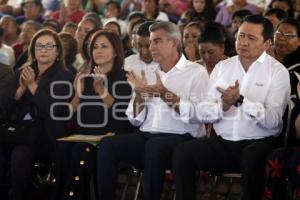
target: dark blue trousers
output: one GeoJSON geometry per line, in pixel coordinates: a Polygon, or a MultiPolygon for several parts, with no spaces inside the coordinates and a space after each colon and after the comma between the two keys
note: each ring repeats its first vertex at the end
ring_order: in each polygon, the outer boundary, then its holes
{"type": "Polygon", "coordinates": [[[189,133],[182,135],[168,133],[154,134],[143,132],[138,132],[130,135],[119,135],[105,138],[99,143],[97,155],[97,172],[98,194],[99,200],[112,200],[116,199],[116,191],[115,191],[117,183],[118,163],[121,162],[130,164],[140,169],[143,169],[143,200],[159,200],[161,195],[164,179],[166,169],[170,169],[171,165],[171,159],[173,150],[176,145],[185,141],[193,139],[189,133]]]}

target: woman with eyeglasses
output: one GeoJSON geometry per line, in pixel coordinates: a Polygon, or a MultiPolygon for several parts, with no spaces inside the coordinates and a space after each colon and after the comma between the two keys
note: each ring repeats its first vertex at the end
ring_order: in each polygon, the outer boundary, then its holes
{"type": "MultiPolygon", "coordinates": [[[[121,40],[119,36],[113,32],[102,30],[98,30],[93,35],[90,42],[89,47],[90,64],[80,70],[74,81],[74,86],[75,94],[71,102],[76,122],[74,133],[86,135],[104,135],[110,132],[117,134],[130,133],[132,128],[125,114],[126,109],[131,97],[131,88],[126,80],[125,73],[122,69],[124,61],[124,53],[121,40]]],[[[92,175],[95,174],[96,156],[96,147],[89,143],[83,142],[73,143],[61,142],[56,149],[55,157],[54,176],[55,180],[54,191],[52,199],[54,200],[77,199],[77,200],[90,199],[90,183],[92,175]]]]}
{"type": "MultiPolygon", "coordinates": [[[[18,125],[15,128],[15,132],[7,127],[0,127],[0,132],[2,136],[0,146],[3,154],[10,164],[6,166],[9,169],[13,200],[33,199],[29,195],[32,186],[34,167],[34,163],[42,161],[50,161],[54,145],[55,139],[66,134],[66,123],[70,114],[70,110],[66,105],[70,100],[72,93],[72,85],[73,75],[66,69],[63,58],[63,51],[61,43],[56,33],[50,30],[41,30],[34,35],[29,47],[29,59],[17,72],[15,84],[11,92],[11,98],[9,102],[13,105],[6,105],[12,108],[11,113],[13,113],[11,121],[18,125]]],[[[1,171],[1,179],[5,171],[1,171]]],[[[5,191],[1,187],[0,191],[5,191]]],[[[0,183],[0,187],[4,186],[0,183]]]]}
{"type": "Polygon", "coordinates": [[[294,19],[290,18],[286,18],[279,23],[275,32],[274,41],[274,52],[275,58],[283,64],[288,70],[290,74],[291,88],[291,94],[294,98],[297,94],[297,84],[300,77],[298,79],[296,74],[300,74],[300,22],[294,19]]]}

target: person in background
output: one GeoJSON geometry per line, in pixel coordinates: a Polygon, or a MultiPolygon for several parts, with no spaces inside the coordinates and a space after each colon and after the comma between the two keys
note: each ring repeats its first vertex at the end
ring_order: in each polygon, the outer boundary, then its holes
{"type": "Polygon", "coordinates": [[[244,9],[248,10],[252,13],[250,14],[258,14],[260,11],[256,5],[252,4],[247,2],[247,0],[233,0],[232,3],[234,4],[226,5],[220,8],[215,19],[215,21],[221,24],[226,28],[229,28],[232,22],[232,16],[236,11],[244,9]]]}
{"type": "Polygon", "coordinates": [[[7,65],[9,65],[13,70],[13,68],[15,65],[15,57],[13,48],[3,43],[4,39],[4,30],[1,26],[0,29],[0,63],[7,65]]]}
{"type": "Polygon", "coordinates": [[[43,24],[43,28],[47,28],[52,30],[56,32],[57,33],[59,33],[61,28],[60,25],[57,20],[52,19],[48,19],[44,21],[43,24]]]}
{"type": "MultiPolygon", "coordinates": [[[[160,8],[168,14],[168,16],[173,16],[177,18],[181,16],[187,9],[188,11],[188,9],[190,5],[190,0],[183,1],[179,0],[159,0],[160,8]]],[[[177,23],[178,20],[174,22],[175,23],[177,23]]]]}
{"type": "Polygon", "coordinates": [[[60,6],[60,10],[58,10],[52,13],[51,18],[58,20],[59,23],[62,28],[66,22],[72,22],[78,24],[80,23],[82,19],[85,14],[85,12],[81,10],[81,0],[65,0],[60,6]]]}
{"type": "Polygon", "coordinates": [[[169,21],[167,14],[159,10],[159,0],[144,0],[143,4],[142,5],[142,10],[144,13],[146,19],[151,20],[169,21]]]}
{"type": "Polygon", "coordinates": [[[117,34],[117,36],[118,34],[121,39],[122,37],[121,28],[118,22],[116,21],[109,21],[105,23],[103,27],[104,30],[111,31],[117,34]]]}
{"type": "Polygon", "coordinates": [[[4,15],[0,20],[0,25],[4,30],[4,39],[3,43],[9,46],[13,47],[18,41],[18,39],[20,31],[19,25],[17,23],[15,18],[9,15],[4,15]]]}
{"type": "Polygon", "coordinates": [[[251,12],[249,10],[243,9],[241,10],[239,10],[233,13],[232,18],[232,22],[231,26],[227,32],[228,34],[228,38],[231,44],[234,46],[235,40],[235,36],[237,32],[241,22],[243,18],[249,15],[251,15],[251,12]]]}
{"type": "Polygon", "coordinates": [[[43,23],[45,19],[43,15],[43,6],[41,2],[41,0],[23,0],[21,5],[24,13],[25,14],[17,17],[16,18],[17,23],[21,25],[22,23],[26,21],[31,20],[35,21],[39,23],[43,23]]]}
{"type": "Polygon", "coordinates": [[[212,0],[191,0],[190,3],[190,7],[187,11],[182,14],[182,19],[185,19],[187,23],[188,23],[192,21],[200,21],[204,23],[205,22],[212,20],[214,20],[216,13],[214,4],[212,0]]]}
{"type": "Polygon", "coordinates": [[[105,5],[104,19],[104,23],[111,21],[116,21],[119,25],[121,29],[121,38],[125,38],[124,37],[126,34],[126,22],[120,19],[121,8],[120,7],[119,3],[116,2],[112,0],[109,0],[105,5]]]}
{"type": "Polygon", "coordinates": [[[133,54],[137,53],[136,46],[136,32],[140,24],[144,23],[147,20],[143,19],[138,19],[140,20],[135,21],[131,24],[130,31],[131,35],[128,35],[131,40],[130,42],[130,46],[131,48],[127,49],[129,50],[125,52],[125,57],[126,57],[133,54]]]}
{"type": "Polygon", "coordinates": [[[287,16],[286,12],[281,9],[277,8],[272,8],[268,10],[264,13],[264,17],[268,19],[272,22],[274,30],[275,29],[276,29],[278,25],[281,20],[287,17],[287,16]]]}
{"type": "Polygon", "coordinates": [[[198,48],[198,41],[200,37],[201,39],[202,30],[203,28],[200,21],[196,22],[191,22],[185,26],[185,27],[183,31],[183,43],[184,53],[188,60],[193,61],[195,61],[200,60],[200,56],[198,48]]]}
{"type": "Polygon", "coordinates": [[[75,37],[77,41],[78,47],[76,59],[76,62],[74,63],[74,67],[78,70],[82,65],[84,62],[82,54],[83,54],[82,49],[83,45],[83,41],[87,32],[88,32],[93,29],[102,28],[102,24],[101,24],[96,20],[93,18],[88,17],[84,17],[79,24],[75,34],[75,37]]]}
{"type": "Polygon", "coordinates": [[[292,97],[297,101],[298,98],[295,98],[297,94],[297,85],[299,81],[300,67],[300,22],[295,19],[291,18],[285,18],[279,23],[275,32],[274,43],[274,54],[275,58],[285,66],[288,70],[290,75],[291,93],[292,97]]]}
{"type": "Polygon", "coordinates": [[[133,13],[138,12],[140,12],[142,8],[142,2],[137,0],[123,0],[121,3],[121,18],[125,19],[133,13]]]}
{"type": "Polygon", "coordinates": [[[74,67],[73,65],[76,59],[76,56],[77,52],[73,50],[76,49],[77,49],[77,42],[75,38],[70,34],[66,32],[62,32],[58,34],[58,35],[61,41],[64,52],[64,59],[66,67],[70,70],[70,72],[74,74],[74,76],[76,75],[77,71],[74,67]]]}
{"type": "Polygon", "coordinates": [[[271,2],[269,6],[269,8],[277,8],[282,10],[286,13],[287,17],[293,17],[292,6],[292,1],[288,0],[275,0],[271,1],[271,2]]]}
{"type": "Polygon", "coordinates": [[[61,31],[61,32],[65,32],[70,33],[74,38],[75,36],[75,34],[78,27],[76,26],[78,25],[72,22],[68,22],[70,23],[66,23],[63,27],[61,31]]]}
{"type": "Polygon", "coordinates": [[[132,71],[137,75],[141,77],[142,75],[142,70],[144,74],[145,72],[145,79],[146,77],[148,85],[155,84],[156,80],[156,77],[155,72],[159,69],[158,64],[159,63],[154,62],[151,53],[149,49],[150,43],[149,36],[150,38],[150,34],[149,27],[155,22],[153,21],[146,21],[140,25],[136,33],[136,41],[137,49],[138,53],[132,55],[125,58],[124,69],[125,71],[130,72],[132,71]]]}
{"type": "Polygon", "coordinates": [[[40,24],[34,21],[33,21],[30,20],[23,23],[21,28],[20,39],[19,43],[15,44],[13,47],[15,53],[16,63],[14,67],[14,69],[18,69],[19,68],[27,61],[28,57],[28,48],[33,37],[35,33],[42,29],[42,24],[40,24]]]}
{"type": "Polygon", "coordinates": [[[204,30],[201,36],[198,41],[199,45],[199,51],[202,61],[201,65],[202,64],[207,68],[208,74],[212,74],[211,73],[218,62],[227,58],[227,56],[225,56],[225,42],[222,33],[216,28],[212,27],[204,30]]]}

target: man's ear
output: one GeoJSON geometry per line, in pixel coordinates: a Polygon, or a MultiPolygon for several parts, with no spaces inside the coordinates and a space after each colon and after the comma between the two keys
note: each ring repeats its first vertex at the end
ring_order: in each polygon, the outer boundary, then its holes
{"type": "Polygon", "coordinates": [[[273,44],[272,40],[270,39],[269,39],[264,42],[265,50],[268,50],[273,44]]]}

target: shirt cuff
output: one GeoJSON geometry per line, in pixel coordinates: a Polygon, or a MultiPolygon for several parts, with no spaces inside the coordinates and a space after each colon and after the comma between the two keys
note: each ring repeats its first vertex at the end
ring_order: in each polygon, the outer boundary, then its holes
{"type": "Polygon", "coordinates": [[[180,119],[185,123],[189,123],[190,119],[190,113],[191,105],[190,101],[182,99],[180,99],[179,105],[180,119]]]}
{"type": "Polygon", "coordinates": [[[251,102],[249,99],[245,98],[244,97],[243,103],[241,107],[242,110],[246,115],[247,116],[252,119],[259,121],[264,118],[265,114],[265,109],[262,103],[256,102],[251,102]]]}

